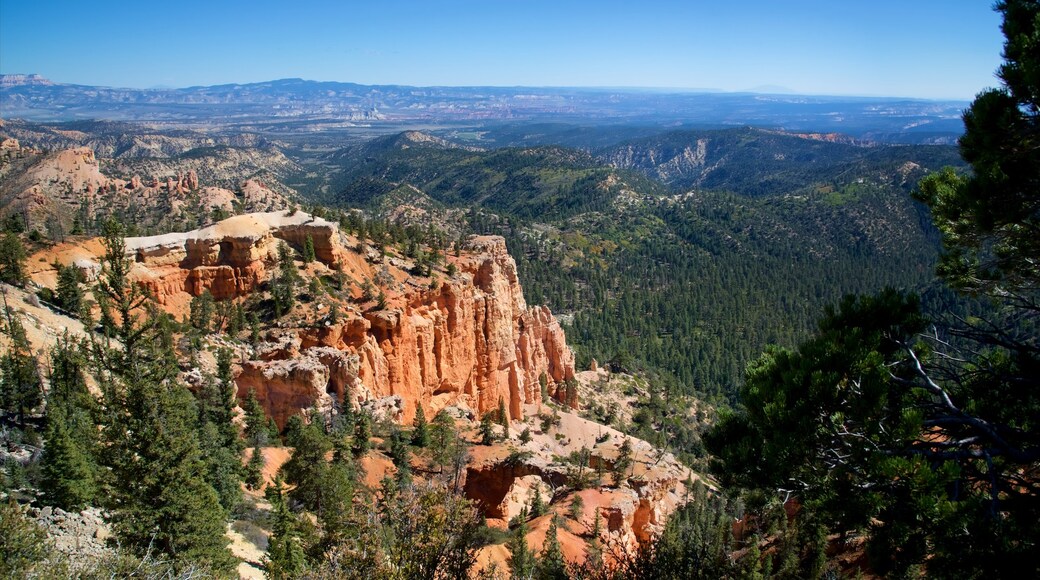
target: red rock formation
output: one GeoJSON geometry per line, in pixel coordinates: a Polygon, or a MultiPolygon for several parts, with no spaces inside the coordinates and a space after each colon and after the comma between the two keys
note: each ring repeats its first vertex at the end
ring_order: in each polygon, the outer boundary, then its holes
{"type": "MultiPolygon", "coordinates": [[[[463,256],[455,260],[459,273],[432,290],[426,285],[407,286],[404,294],[393,301],[394,309],[347,314],[334,326],[298,329],[303,348],[325,346],[356,355],[355,380],[344,378],[332,389],[341,401],[347,391],[341,386],[351,384],[356,387],[355,402],[398,396],[404,405],[400,420],[410,421],[421,404],[430,416],[446,406],[456,405],[481,413],[497,409],[501,399],[512,419],[522,418],[524,404],[541,405],[540,376],[551,386],[574,378],[574,360],[561,327],[546,307],[527,307],[516,273],[516,267],[500,236],[473,237],[463,256]]],[[[312,239],[318,260],[332,267],[352,261],[336,225],[300,212],[292,215],[278,212],[237,216],[196,232],[127,239],[127,248],[137,264],[134,272],[139,282],[150,289],[160,304],[183,307],[188,298],[209,290],[218,300],[249,294],[265,277],[281,239],[301,248],[308,237],[312,239]]],[[[330,378],[311,368],[246,364],[239,386],[254,388],[272,415],[281,420],[324,399],[330,378]]],[[[394,268],[396,280],[408,276],[394,268]]]]}
{"type": "Polygon", "coordinates": [[[134,272],[138,281],[150,290],[160,304],[168,306],[182,302],[179,295],[198,296],[207,289],[219,300],[250,294],[266,277],[267,266],[276,256],[279,238],[301,246],[308,235],[313,237],[317,258],[331,264],[335,262],[340,246],[337,226],[324,220],[317,220],[303,213],[290,217],[276,212],[267,214],[251,214],[233,217],[212,226],[193,232],[127,239],[127,250],[138,265],[134,272]]]}
{"type": "Polygon", "coordinates": [[[429,415],[449,405],[460,405],[482,413],[499,408],[499,400],[503,401],[511,418],[521,418],[523,404],[541,404],[539,377],[544,375],[550,385],[574,378],[574,360],[559,324],[546,307],[527,307],[517,278],[515,263],[506,251],[504,240],[498,236],[473,238],[466,249],[468,253],[457,263],[462,274],[444,282],[435,290],[420,290],[407,294],[403,309],[368,312],[361,317],[350,317],[337,327],[303,332],[304,345],[322,344],[355,352],[360,358],[359,376],[376,397],[400,395],[406,403],[404,419],[410,421],[418,404],[422,404],[429,415]]]}

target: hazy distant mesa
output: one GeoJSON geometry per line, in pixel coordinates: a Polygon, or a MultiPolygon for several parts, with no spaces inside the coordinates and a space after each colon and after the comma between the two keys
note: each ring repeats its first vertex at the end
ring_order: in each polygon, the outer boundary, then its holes
{"type": "Polygon", "coordinates": [[[323,130],[331,125],[353,127],[527,121],[635,123],[710,126],[754,126],[844,133],[854,137],[899,142],[951,142],[963,131],[960,118],[965,102],[885,98],[808,96],[787,94],[732,93],[620,88],[504,87],[418,87],[284,79],[258,83],[163,89],[112,88],[54,83],[38,74],[0,75],[0,109],[6,119],[19,118],[36,121],[64,121],[94,119],[191,124],[247,124],[284,131],[287,124],[307,123],[310,130],[323,130]]]}

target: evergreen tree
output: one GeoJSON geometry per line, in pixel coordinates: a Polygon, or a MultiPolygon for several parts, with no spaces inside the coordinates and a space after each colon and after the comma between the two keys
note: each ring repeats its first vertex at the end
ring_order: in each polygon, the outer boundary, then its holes
{"type": "Polygon", "coordinates": [[[25,248],[18,236],[14,233],[9,232],[0,237],[0,282],[20,286],[24,281],[26,276],[24,263],[27,257],[25,248]]]}
{"type": "Polygon", "coordinates": [[[210,422],[204,422],[198,432],[198,436],[200,450],[205,466],[205,479],[216,492],[221,505],[226,511],[230,512],[241,502],[242,496],[240,487],[243,480],[243,469],[240,461],[239,446],[237,440],[230,446],[226,444],[226,440],[217,424],[210,422]]]}
{"type": "Polygon", "coordinates": [[[207,480],[215,489],[225,509],[232,510],[241,500],[240,487],[243,475],[240,460],[242,445],[239,440],[237,426],[233,423],[234,411],[234,382],[231,367],[231,349],[221,348],[217,353],[217,377],[206,374],[198,395],[199,420],[200,428],[198,437],[207,469],[207,480]]]}
{"type": "Polygon", "coordinates": [[[41,462],[41,481],[40,486],[45,502],[70,511],[76,511],[93,502],[97,495],[96,470],[93,460],[80,443],[76,441],[65,424],[61,413],[48,414],[47,429],[45,433],[46,445],[41,462]]]}
{"type": "Polygon", "coordinates": [[[106,250],[97,292],[108,299],[120,341],[119,348],[95,343],[96,372],[102,391],[101,423],[105,463],[112,475],[108,499],[116,534],[123,546],[140,556],[152,551],[168,556],[179,566],[206,564],[220,571],[229,571],[235,566],[224,537],[225,512],[214,489],[201,475],[206,471],[196,434],[198,425],[194,396],[176,380],[177,368],[169,322],[152,308],[140,318],[137,311],[148,306],[145,294],[127,278],[130,268],[120,227],[111,223],[106,226],[105,246],[106,250]]]}
{"type": "Polygon", "coordinates": [[[1034,0],[1008,0],[996,4],[1003,16],[1004,62],[999,72],[1003,87],[981,92],[964,115],[965,133],[960,142],[961,154],[973,170],[963,178],[950,169],[924,179],[917,197],[930,206],[945,247],[937,273],[957,289],[988,298],[991,310],[979,316],[924,319],[919,299],[889,290],[872,297],[847,298],[824,316],[815,335],[793,351],[772,349],[749,367],[742,395],[744,410],[724,417],[706,439],[725,482],[767,491],[782,488],[798,495],[807,515],[814,515],[832,531],[869,530],[867,549],[874,571],[897,577],[922,573],[939,577],[997,577],[1040,574],[1035,557],[1040,541],[1040,485],[1021,474],[1034,468],[1040,458],[1040,432],[1037,428],[1040,359],[1037,329],[1040,313],[1038,257],[1040,154],[1032,144],[1040,124],[1040,57],[1036,49],[1040,28],[1040,4],[1034,0]]]}
{"type": "Polygon", "coordinates": [[[49,554],[50,548],[45,530],[35,522],[27,518],[13,498],[0,502],[0,578],[31,578],[36,576],[32,573],[37,564],[43,561],[49,554]]]}
{"type": "Polygon", "coordinates": [[[506,433],[508,433],[509,423],[509,416],[505,406],[503,398],[499,396],[498,407],[496,413],[496,419],[504,428],[506,433]]]}
{"type": "Polygon", "coordinates": [[[413,422],[412,445],[421,448],[427,447],[430,443],[430,433],[423,408],[420,403],[417,407],[416,414],[413,422]]]}
{"type": "Polygon", "coordinates": [[[278,272],[271,283],[271,291],[274,301],[276,317],[280,317],[288,313],[295,304],[297,286],[300,282],[300,276],[294,262],[292,250],[285,242],[280,242],[278,249],[278,255],[279,265],[278,272]]]}
{"type": "Polygon", "coordinates": [[[529,516],[525,507],[518,515],[519,524],[513,531],[507,544],[507,548],[510,554],[508,561],[511,572],[511,580],[528,580],[533,579],[537,562],[534,553],[530,550],[526,537],[528,530],[526,521],[529,516]]]}
{"type": "Polygon", "coordinates": [[[632,453],[632,449],[630,439],[626,437],[619,449],[618,456],[613,466],[612,475],[613,482],[615,487],[619,487],[621,483],[625,480],[633,464],[632,453]]]}
{"type": "Polygon", "coordinates": [[[547,508],[541,494],[540,485],[536,485],[532,490],[530,506],[530,513],[531,517],[538,517],[544,514],[547,508]]]}
{"type": "Polygon", "coordinates": [[[298,577],[304,572],[306,565],[305,552],[300,535],[298,518],[290,511],[287,503],[284,485],[281,478],[276,478],[273,485],[269,487],[266,495],[272,506],[273,527],[267,550],[263,560],[263,564],[266,576],[273,580],[290,580],[298,577]]]}
{"type": "Polygon", "coordinates": [[[250,389],[242,405],[245,416],[245,426],[244,433],[247,445],[258,446],[263,446],[268,443],[267,417],[256,396],[255,389],[250,389]]]}
{"type": "Polygon", "coordinates": [[[316,260],[313,237],[311,235],[307,235],[304,245],[302,255],[303,261],[306,265],[316,260]]]}
{"type": "Polygon", "coordinates": [[[536,565],[534,577],[540,580],[566,580],[570,577],[567,572],[567,564],[564,558],[558,536],[557,519],[554,515],[546,532],[545,538],[539,560],[536,565]]]}
{"type": "Polygon", "coordinates": [[[209,290],[205,289],[200,295],[193,297],[189,305],[190,309],[189,319],[192,327],[205,333],[209,332],[211,327],[215,310],[215,305],[213,297],[209,290]]]}
{"type": "Polygon", "coordinates": [[[359,472],[351,454],[338,452],[325,474],[326,500],[317,516],[321,529],[321,537],[315,548],[322,554],[328,553],[346,541],[364,525],[359,521],[354,502],[358,487],[359,472]]]}
{"type": "Polygon", "coordinates": [[[410,452],[404,435],[400,429],[395,425],[389,439],[390,447],[389,454],[397,470],[396,475],[396,481],[399,487],[404,488],[410,485],[412,481],[410,459],[410,452]]]}
{"type": "Polygon", "coordinates": [[[495,440],[495,434],[492,426],[491,413],[485,413],[480,422],[479,431],[482,445],[492,445],[495,440]]]}
{"type": "Polygon", "coordinates": [[[73,265],[59,267],[58,271],[57,298],[59,305],[74,316],[78,317],[83,305],[84,293],[80,285],[82,276],[78,268],[73,265]]]}
{"type": "Polygon", "coordinates": [[[261,447],[253,447],[250,459],[247,464],[245,470],[244,481],[249,490],[259,490],[263,485],[263,469],[265,464],[262,449],[261,447]]]}
{"type": "Polygon", "coordinates": [[[17,316],[4,303],[7,322],[6,329],[11,339],[10,349],[0,358],[0,410],[15,414],[20,424],[25,425],[25,416],[38,407],[43,400],[43,388],[36,358],[32,353],[25,330],[17,316]]]}
{"type": "Polygon", "coordinates": [[[318,512],[322,509],[322,503],[325,497],[324,481],[328,466],[326,455],[333,446],[316,419],[310,423],[303,425],[297,434],[287,434],[286,443],[294,447],[291,458],[283,466],[281,471],[287,483],[296,486],[288,493],[291,499],[298,502],[311,511],[318,512]]]}
{"type": "Polygon", "coordinates": [[[358,458],[363,457],[371,447],[371,418],[367,412],[363,411],[355,415],[355,422],[352,449],[353,455],[358,458]]]}

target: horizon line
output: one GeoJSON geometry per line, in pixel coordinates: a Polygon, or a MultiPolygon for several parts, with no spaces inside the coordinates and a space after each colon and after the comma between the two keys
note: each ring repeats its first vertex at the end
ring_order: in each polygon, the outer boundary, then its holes
{"type": "Polygon", "coordinates": [[[839,93],[804,93],[782,87],[775,87],[784,90],[772,91],[761,91],[754,88],[738,90],[698,87],[636,86],[628,85],[552,85],[492,84],[455,85],[449,84],[416,85],[404,83],[365,83],[352,81],[307,79],[300,77],[287,77],[257,81],[243,82],[228,82],[216,84],[196,84],[178,87],[170,86],[135,87],[131,86],[102,85],[59,82],[38,73],[12,73],[0,72],[0,77],[15,76],[43,79],[54,85],[87,87],[120,90],[151,91],[175,91],[191,89],[257,85],[287,81],[299,81],[307,83],[354,85],[372,87],[398,87],[420,89],[520,89],[553,90],[616,91],[639,93],[644,92],[679,94],[755,95],[787,97],[882,99],[890,99],[958,103],[969,103],[975,98],[949,97],[921,97],[877,94],[839,93]]]}

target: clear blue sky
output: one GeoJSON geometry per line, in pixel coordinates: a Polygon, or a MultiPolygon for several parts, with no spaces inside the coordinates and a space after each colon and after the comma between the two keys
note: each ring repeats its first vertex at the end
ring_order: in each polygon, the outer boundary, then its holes
{"type": "Polygon", "coordinates": [[[251,0],[94,1],[0,0],[0,73],[39,73],[57,82],[124,87],[184,86],[250,82],[292,77],[376,84],[445,85],[609,86],[696,88],[743,90],[775,85],[805,94],[893,96],[968,99],[984,87],[994,86],[1002,43],[998,17],[988,0],[678,0],[615,1],[521,0],[374,1],[251,0]]]}

